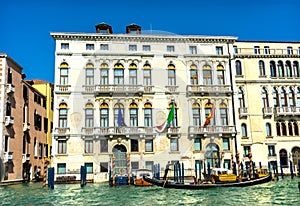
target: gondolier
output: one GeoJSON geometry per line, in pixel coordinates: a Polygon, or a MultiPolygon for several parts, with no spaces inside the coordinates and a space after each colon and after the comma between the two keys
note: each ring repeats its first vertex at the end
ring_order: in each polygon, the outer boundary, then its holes
{"type": "Polygon", "coordinates": [[[171,161],[169,161],[166,166],[165,171],[163,178],[163,180],[166,180],[168,172],[169,171],[172,164],[169,162],[171,161]]]}

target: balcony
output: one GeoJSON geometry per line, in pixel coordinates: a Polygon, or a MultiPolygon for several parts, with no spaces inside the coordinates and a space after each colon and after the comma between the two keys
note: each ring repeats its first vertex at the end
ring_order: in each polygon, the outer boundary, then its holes
{"type": "Polygon", "coordinates": [[[178,86],[173,85],[171,86],[165,86],[165,87],[167,91],[165,92],[170,93],[174,93],[178,92],[177,89],[178,91],[178,86]]]}
{"type": "Polygon", "coordinates": [[[85,135],[94,135],[94,128],[89,128],[85,127],[83,128],[82,129],[82,134],[85,135]]]}
{"type": "Polygon", "coordinates": [[[14,117],[10,116],[5,116],[5,126],[12,126],[14,123],[14,117]]]}
{"type": "Polygon", "coordinates": [[[84,91],[84,93],[89,93],[93,94],[95,89],[95,86],[93,85],[83,85],[84,91]]]}
{"type": "Polygon", "coordinates": [[[231,87],[230,85],[188,85],[187,88],[187,92],[189,96],[201,96],[216,95],[222,94],[225,95],[230,96],[232,92],[231,87]]]}
{"type": "Polygon", "coordinates": [[[13,152],[4,152],[4,163],[9,162],[7,161],[12,161],[13,159],[13,152]]]}
{"type": "Polygon", "coordinates": [[[254,56],[252,55],[258,56],[262,56],[266,55],[270,56],[280,56],[289,55],[298,56],[298,51],[299,50],[295,49],[289,51],[285,48],[277,48],[265,50],[264,48],[256,48],[258,49],[250,48],[238,48],[237,50],[237,54],[235,54],[236,57],[245,56],[243,55],[254,56]]]}
{"type": "Polygon", "coordinates": [[[275,107],[274,109],[274,113],[275,117],[284,116],[291,116],[300,115],[300,107],[275,107]]]}
{"type": "Polygon", "coordinates": [[[25,163],[26,161],[30,161],[30,154],[22,154],[22,163],[25,163]]]}
{"type": "Polygon", "coordinates": [[[248,109],[249,108],[243,107],[238,109],[239,113],[239,117],[241,118],[249,116],[248,115],[248,109]]]}
{"type": "Polygon", "coordinates": [[[56,94],[68,94],[72,92],[70,90],[69,92],[69,87],[71,87],[71,85],[56,85],[57,89],[55,91],[56,94]]]}
{"type": "Polygon", "coordinates": [[[55,128],[55,132],[58,136],[61,135],[67,135],[69,133],[70,129],[71,128],[63,127],[58,127],[60,128],[55,128]]]}
{"type": "Polygon", "coordinates": [[[204,136],[209,135],[229,135],[234,136],[232,135],[236,134],[236,131],[234,126],[205,126],[207,127],[201,126],[189,126],[188,130],[189,136],[194,137],[192,136],[200,135],[204,136]]]}
{"type": "Polygon", "coordinates": [[[182,128],[178,127],[171,127],[167,129],[167,135],[170,136],[178,136],[179,135],[180,137],[180,131],[181,133],[180,129],[182,128]]]}
{"type": "Polygon", "coordinates": [[[13,84],[7,84],[6,91],[7,94],[11,94],[15,92],[15,88],[13,84]]]}
{"type": "Polygon", "coordinates": [[[139,85],[96,85],[95,91],[95,95],[98,96],[103,96],[107,95],[111,96],[116,95],[137,96],[141,96],[144,92],[144,90],[143,86],[139,85]]]}
{"type": "Polygon", "coordinates": [[[23,123],[23,130],[24,132],[28,132],[30,129],[30,123],[23,123]]]}
{"type": "Polygon", "coordinates": [[[271,117],[273,115],[273,111],[272,107],[264,107],[263,109],[262,107],[263,116],[266,117],[271,117]]]}
{"type": "Polygon", "coordinates": [[[156,132],[154,127],[98,127],[96,128],[95,129],[95,134],[102,136],[114,136],[123,135],[127,136],[136,135],[143,136],[147,136],[152,135],[150,136],[156,135],[156,132]]]}

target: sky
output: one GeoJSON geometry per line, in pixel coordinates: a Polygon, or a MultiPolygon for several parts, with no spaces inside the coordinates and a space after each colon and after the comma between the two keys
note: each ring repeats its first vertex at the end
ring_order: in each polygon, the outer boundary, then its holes
{"type": "Polygon", "coordinates": [[[95,25],[104,22],[111,25],[115,34],[124,33],[127,25],[134,23],[142,27],[142,31],[153,30],[168,32],[180,35],[200,35],[237,36],[238,40],[261,41],[293,41],[300,42],[300,17],[299,12],[300,0],[150,0],[51,0],[3,0],[0,4],[0,53],[5,53],[21,66],[28,79],[41,79],[54,83],[54,71],[55,43],[49,32],[78,32],[95,33],[95,25]]]}

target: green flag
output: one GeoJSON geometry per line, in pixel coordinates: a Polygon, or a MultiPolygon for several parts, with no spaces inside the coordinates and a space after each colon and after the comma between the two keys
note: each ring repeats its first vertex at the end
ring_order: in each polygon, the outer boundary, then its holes
{"type": "Polygon", "coordinates": [[[174,102],[172,102],[172,107],[170,111],[167,119],[167,122],[169,125],[170,121],[171,123],[174,118],[175,113],[174,102]]]}

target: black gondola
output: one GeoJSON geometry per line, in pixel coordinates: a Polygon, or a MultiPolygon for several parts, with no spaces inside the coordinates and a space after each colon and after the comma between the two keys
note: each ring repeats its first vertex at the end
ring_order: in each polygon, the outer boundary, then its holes
{"type": "Polygon", "coordinates": [[[144,176],[144,180],[154,185],[159,186],[165,188],[184,189],[193,189],[191,190],[205,189],[223,187],[245,187],[250,186],[257,185],[269,182],[272,180],[272,174],[268,172],[268,175],[260,178],[254,179],[244,179],[241,181],[232,182],[226,183],[210,183],[190,184],[176,183],[166,180],[151,179],[151,178],[144,176]]]}

